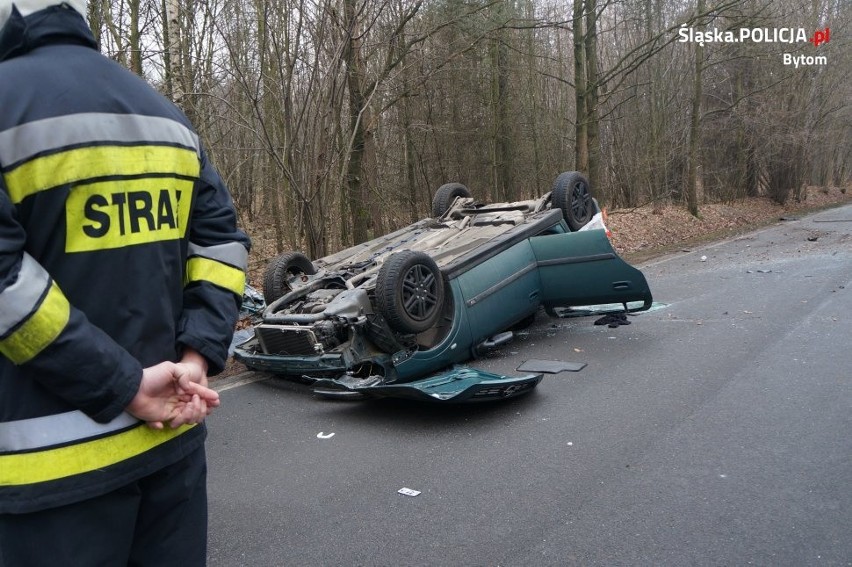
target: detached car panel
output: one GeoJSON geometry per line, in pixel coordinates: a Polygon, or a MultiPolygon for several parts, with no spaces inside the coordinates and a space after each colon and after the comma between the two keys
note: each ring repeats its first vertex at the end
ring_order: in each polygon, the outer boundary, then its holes
{"type": "Polygon", "coordinates": [[[386,384],[378,377],[359,379],[348,377],[336,380],[319,379],[315,382],[316,390],[321,395],[346,399],[349,395],[377,397],[389,397],[428,402],[461,403],[500,400],[518,396],[527,393],[537,386],[544,375],[533,374],[516,377],[509,377],[467,367],[454,367],[449,370],[429,377],[409,382],[386,384]]]}
{"type": "Polygon", "coordinates": [[[453,367],[511,339],[511,328],[530,323],[541,306],[553,317],[572,312],[577,307],[606,305],[613,311],[638,311],[651,308],[652,296],[642,272],[624,262],[614,251],[585,178],[575,171],[559,175],[552,191],[539,199],[490,205],[478,204],[458,182],[440,187],[433,202],[434,216],[382,237],[314,261],[297,252],[284,253],[271,262],[264,277],[264,296],[267,303],[254,337],[236,347],[234,356],[250,368],[311,380],[324,394],[390,396],[448,402],[503,399],[531,391],[542,375],[500,376],[469,368],[453,367]]]}

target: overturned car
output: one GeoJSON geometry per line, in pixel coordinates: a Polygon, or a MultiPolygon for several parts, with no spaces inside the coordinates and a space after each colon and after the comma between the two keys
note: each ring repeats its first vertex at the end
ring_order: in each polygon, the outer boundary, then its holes
{"type": "Polygon", "coordinates": [[[597,312],[631,312],[649,309],[653,299],[643,273],[623,261],[613,250],[586,178],[578,172],[565,172],[557,178],[551,191],[539,199],[487,205],[474,200],[465,186],[454,182],[440,187],[433,198],[432,216],[387,235],[313,261],[299,252],[284,252],[267,265],[263,285],[266,306],[252,338],[237,346],[233,356],[250,368],[312,381],[317,392],[330,396],[388,396],[450,402],[502,399],[531,391],[543,375],[502,376],[456,365],[511,340],[513,330],[530,324],[541,306],[552,316],[588,314],[576,308],[597,305],[597,312]]]}

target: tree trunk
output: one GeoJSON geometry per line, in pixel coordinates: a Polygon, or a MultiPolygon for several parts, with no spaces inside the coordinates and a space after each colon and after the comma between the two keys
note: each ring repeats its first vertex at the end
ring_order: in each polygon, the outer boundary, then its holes
{"type": "Polygon", "coordinates": [[[103,11],[103,3],[99,2],[96,0],[91,0],[87,6],[87,20],[99,49],[101,44],[101,38],[102,28],[104,24],[103,11]]]}
{"type": "Polygon", "coordinates": [[[140,24],[139,20],[140,0],[128,0],[130,14],[129,33],[130,70],[139,76],[143,76],[142,61],[142,52],[140,36],[140,24]]]}
{"type": "Polygon", "coordinates": [[[587,173],[590,184],[597,189],[597,195],[602,196],[601,188],[602,184],[600,149],[600,132],[598,103],[599,83],[597,48],[597,0],[586,0],[586,33],[585,38],[586,72],[586,119],[587,123],[588,165],[587,173]]]}
{"type": "Polygon", "coordinates": [[[180,9],[179,0],[163,0],[165,9],[164,41],[166,41],[165,58],[166,67],[165,71],[167,90],[171,98],[178,106],[183,107],[185,93],[182,82],[182,64],[180,32],[180,9]]]}
{"type": "Polygon", "coordinates": [[[164,93],[170,100],[174,101],[174,90],[172,68],[172,46],[171,42],[169,4],[170,0],[161,0],[161,4],[163,43],[164,85],[164,93]]]}
{"type": "Polygon", "coordinates": [[[370,185],[365,172],[368,153],[373,142],[372,121],[365,86],[365,64],[362,57],[356,0],[343,0],[346,26],[346,44],[343,55],[346,68],[351,135],[351,140],[346,178],[352,225],[352,233],[355,244],[370,240],[371,215],[370,185]]]}
{"type": "MultiPolygon", "coordinates": [[[[508,49],[505,29],[500,28],[491,43],[492,77],[493,150],[492,159],[492,165],[496,200],[505,201],[513,201],[516,197],[514,188],[513,173],[514,167],[511,146],[512,138],[509,105],[509,86],[508,49]]],[[[496,24],[501,27],[506,18],[506,0],[498,3],[496,7],[496,24]]]]}
{"type": "MultiPolygon", "coordinates": [[[[698,203],[699,148],[701,113],[703,59],[703,48],[701,42],[694,42],[694,60],[693,93],[691,112],[689,144],[689,151],[686,194],[688,211],[694,216],[699,216],[698,203]]],[[[704,0],[697,0],[697,14],[701,15],[704,11],[704,0]]]]}
{"type": "Polygon", "coordinates": [[[589,166],[588,128],[586,105],[586,67],[584,23],[583,15],[584,11],[584,0],[573,0],[574,79],[575,87],[575,156],[574,169],[587,173],[589,166]]]}
{"type": "Polygon", "coordinates": [[[413,224],[419,217],[417,204],[418,199],[415,169],[415,148],[411,133],[411,113],[409,97],[406,97],[402,102],[402,123],[400,126],[402,130],[403,144],[403,154],[409,213],[409,219],[413,224]]]}

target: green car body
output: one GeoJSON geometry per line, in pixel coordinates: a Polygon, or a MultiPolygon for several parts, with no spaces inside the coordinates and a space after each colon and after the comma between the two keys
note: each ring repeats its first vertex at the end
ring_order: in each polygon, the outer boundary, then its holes
{"type": "Polygon", "coordinates": [[[652,296],[644,275],[617,255],[604,229],[587,226],[572,232],[561,210],[552,206],[551,194],[535,200],[488,206],[460,196],[440,218],[425,219],[384,237],[348,249],[306,265],[302,260],[294,269],[291,255],[268,272],[266,281],[286,281],[281,299],[273,297],[251,339],[236,348],[235,357],[251,368],[311,380],[322,393],[404,397],[449,402],[501,399],[528,392],[542,379],[540,374],[517,377],[499,376],[459,365],[512,337],[509,328],[531,320],[541,307],[554,316],[557,309],[607,305],[617,312],[646,310],[652,305],[652,296]],[[426,264],[437,270],[435,279],[429,276],[426,264]]]}

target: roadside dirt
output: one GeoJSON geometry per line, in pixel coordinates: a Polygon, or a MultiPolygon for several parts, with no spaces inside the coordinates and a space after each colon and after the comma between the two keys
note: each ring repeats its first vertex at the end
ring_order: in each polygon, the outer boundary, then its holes
{"type": "MultiPolygon", "coordinates": [[[[700,206],[699,217],[691,216],[682,205],[649,205],[633,209],[620,209],[608,211],[607,227],[612,231],[611,240],[616,251],[631,263],[636,264],[678,250],[721,239],[769,225],[789,216],[796,216],[852,202],[852,187],[844,188],[833,187],[827,188],[809,187],[802,201],[779,205],[766,198],[751,198],[730,203],[708,204],[700,206]]],[[[263,270],[267,260],[275,255],[273,242],[263,234],[250,234],[253,240],[252,260],[249,267],[249,282],[257,287],[262,281],[263,270]]],[[[227,366],[217,379],[247,371],[246,366],[230,359],[227,366]]]]}
{"type": "Polygon", "coordinates": [[[612,242],[617,252],[632,263],[639,263],[650,258],[702,243],[721,239],[769,225],[787,216],[798,216],[811,212],[852,202],[852,187],[842,189],[837,187],[825,188],[809,187],[802,201],[779,205],[766,198],[751,198],[730,203],[708,204],[700,206],[698,219],[689,214],[684,207],[671,205],[660,207],[650,205],[636,209],[609,211],[607,224],[612,233],[612,242]]]}

